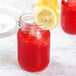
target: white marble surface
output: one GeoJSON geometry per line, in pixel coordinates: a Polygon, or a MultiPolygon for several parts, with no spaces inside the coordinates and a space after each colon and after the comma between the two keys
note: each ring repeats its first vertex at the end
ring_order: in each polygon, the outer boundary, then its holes
{"type": "Polygon", "coordinates": [[[61,28],[60,27],[60,23],[59,25],[55,30],[51,31],[51,56],[50,54],[51,58],[51,61],[49,65],[44,71],[36,73],[30,73],[22,70],[19,66],[17,60],[17,41],[16,34],[14,34],[11,36],[3,38],[0,38],[0,76],[76,76],[76,36],[69,35],[63,32],[61,28]]]}

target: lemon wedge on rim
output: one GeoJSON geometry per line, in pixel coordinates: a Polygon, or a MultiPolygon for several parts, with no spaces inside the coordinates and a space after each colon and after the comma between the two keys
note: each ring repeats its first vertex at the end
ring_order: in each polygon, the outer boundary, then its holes
{"type": "Polygon", "coordinates": [[[35,20],[36,24],[38,24],[40,28],[42,28],[46,30],[54,30],[52,29],[56,28],[57,24],[58,26],[59,17],[57,11],[56,13],[56,9],[55,11],[51,6],[51,8],[45,7],[42,7],[38,8],[38,9],[35,14],[35,20]]]}

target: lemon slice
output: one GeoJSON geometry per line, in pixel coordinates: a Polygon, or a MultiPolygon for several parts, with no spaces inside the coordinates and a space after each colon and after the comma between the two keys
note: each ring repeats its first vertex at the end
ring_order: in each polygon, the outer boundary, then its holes
{"type": "Polygon", "coordinates": [[[39,0],[38,4],[37,5],[38,7],[46,5],[51,7],[52,6],[57,12],[59,9],[59,7],[58,0],[39,0]]]}
{"type": "Polygon", "coordinates": [[[35,21],[40,27],[41,28],[45,29],[46,30],[51,30],[49,29],[53,30],[55,27],[56,29],[57,24],[58,26],[59,17],[57,12],[52,8],[43,7],[41,8],[40,8],[36,11],[35,16],[35,21]]]}

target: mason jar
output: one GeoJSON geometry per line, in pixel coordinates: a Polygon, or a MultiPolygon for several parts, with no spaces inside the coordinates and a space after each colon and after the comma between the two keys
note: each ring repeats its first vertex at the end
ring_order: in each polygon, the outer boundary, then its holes
{"type": "Polygon", "coordinates": [[[61,7],[61,26],[64,31],[69,34],[75,34],[76,36],[76,0],[62,0],[61,7]]]}
{"type": "Polygon", "coordinates": [[[19,28],[17,33],[18,47],[18,61],[22,69],[23,69],[30,72],[35,72],[40,71],[46,68],[48,65],[50,61],[50,32],[49,30],[45,30],[40,28],[39,25],[37,25],[34,21],[34,14],[30,13],[27,13],[23,14],[21,17],[20,15],[19,22],[19,28]]]}

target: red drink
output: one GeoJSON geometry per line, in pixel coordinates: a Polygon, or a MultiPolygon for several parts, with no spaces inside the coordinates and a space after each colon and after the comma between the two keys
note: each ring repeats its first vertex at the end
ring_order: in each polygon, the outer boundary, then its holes
{"type": "Polygon", "coordinates": [[[63,30],[67,33],[72,34],[76,34],[76,1],[74,0],[66,0],[68,1],[62,0],[61,11],[61,26],[63,30]]]}
{"type": "Polygon", "coordinates": [[[50,31],[46,30],[43,30],[38,27],[35,23],[30,23],[32,24],[25,24],[19,29],[17,34],[18,38],[18,60],[20,65],[24,70],[32,72],[40,71],[47,67],[49,63],[50,59],[50,31]]]}

